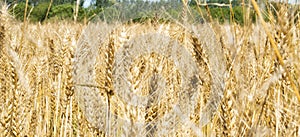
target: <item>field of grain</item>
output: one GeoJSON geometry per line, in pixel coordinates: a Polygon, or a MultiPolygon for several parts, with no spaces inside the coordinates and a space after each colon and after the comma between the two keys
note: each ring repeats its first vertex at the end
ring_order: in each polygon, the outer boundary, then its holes
{"type": "Polygon", "coordinates": [[[6,11],[4,6],[0,13],[0,136],[108,136],[236,136],[300,136],[300,107],[299,103],[300,75],[300,21],[291,19],[287,8],[283,6],[278,13],[281,18],[268,23],[262,22],[241,26],[234,24],[207,23],[190,25],[186,23],[156,23],[146,22],[142,24],[108,24],[100,22],[85,25],[78,23],[65,22],[38,24],[21,23],[13,19],[6,11]]]}

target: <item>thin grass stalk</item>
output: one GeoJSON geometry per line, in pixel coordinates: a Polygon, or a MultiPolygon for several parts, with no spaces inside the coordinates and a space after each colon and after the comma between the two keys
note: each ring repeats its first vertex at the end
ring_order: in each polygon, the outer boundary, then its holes
{"type": "Polygon", "coordinates": [[[234,12],[232,6],[231,0],[229,0],[229,4],[230,14],[230,22],[234,24],[234,12]]]}
{"type": "Polygon", "coordinates": [[[54,0],[51,0],[48,7],[45,18],[46,21],[47,19],[49,14],[53,1],[54,0]]]}
{"type": "Polygon", "coordinates": [[[74,22],[77,22],[78,12],[79,8],[80,0],[77,0],[76,5],[75,14],[74,18],[74,22]]]}
{"type": "Polygon", "coordinates": [[[27,15],[27,11],[28,5],[28,0],[26,0],[25,6],[24,17],[23,22],[24,20],[24,24],[26,24],[27,18],[26,19],[27,15]]]}

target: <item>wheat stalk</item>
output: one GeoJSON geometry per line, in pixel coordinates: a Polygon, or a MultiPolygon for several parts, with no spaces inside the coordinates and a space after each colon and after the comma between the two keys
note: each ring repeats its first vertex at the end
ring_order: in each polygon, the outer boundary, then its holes
{"type": "Polygon", "coordinates": [[[292,83],[287,78],[287,70],[298,88],[299,60],[299,24],[289,16],[294,14],[286,5],[282,5],[277,12],[266,25],[273,29],[269,31],[277,45],[286,69],[284,69],[274,51],[267,34],[259,23],[243,27],[236,24],[195,24],[191,25],[187,23],[141,24],[124,24],[110,25],[103,23],[92,23],[87,26],[65,22],[60,22],[54,25],[49,23],[41,24],[28,24],[25,30],[21,24],[15,21],[7,13],[7,7],[3,6],[0,16],[0,136],[202,136],[299,136],[299,108],[297,96],[292,91],[292,83]]]}

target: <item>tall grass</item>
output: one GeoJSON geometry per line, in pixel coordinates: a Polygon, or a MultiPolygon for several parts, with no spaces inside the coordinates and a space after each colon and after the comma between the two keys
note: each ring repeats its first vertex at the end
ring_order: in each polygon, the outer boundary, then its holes
{"type": "Polygon", "coordinates": [[[281,6],[276,14],[278,18],[274,18],[268,23],[259,22],[255,24],[248,23],[246,28],[235,24],[223,25],[216,23],[209,23],[194,25],[176,23],[144,24],[120,24],[92,23],[86,26],[78,23],[60,22],[56,24],[29,24],[25,29],[22,23],[15,21],[8,13],[4,5],[0,14],[0,136],[299,136],[300,116],[299,101],[297,95],[299,91],[300,58],[300,21],[288,16],[296,14],[289,11],[286,4],[281,6]]]}

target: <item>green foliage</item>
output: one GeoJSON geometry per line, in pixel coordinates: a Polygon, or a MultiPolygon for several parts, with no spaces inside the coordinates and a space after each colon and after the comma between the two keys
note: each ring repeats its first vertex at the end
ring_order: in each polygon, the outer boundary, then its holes
{"type": "Polygon", "coordinates": [[[244,24],[244,17],[243,8],[240,6],[236,7],[233,8],[234,17],[234,21],[239,24],[244,24]]]}
{"type": "MultiPolygon", "coordinates": [[[[231,1],[231,3],[233,7],[238,6],[240,6],[241,5],[243,0],[235,0],[231,1]]],[[[244,0],[244,3],[248,3],[248,0],[244,0]]]]}
{"type": "Polygon", "coordinates": [[[208,3],[216,3],[229,4],[229,0],[209,0],[208,3]]]}
{"type": "Polygon", "coordinates": [[[51,11],[49,13],[49,18],[61,20],[65,19],[66,20],[71,20],[73,19],[74,7],[72,4],[61,4],[63,5],[59,5],[52,7],[51,11]]]}
{"type": "MultiPolygon", "coordinates": [[[[62,5],[53,6],[49,14],[49,18],[52,20],[73,20],[75,15],[74,13],[75,9],[75,5],[69,4],[60,4],[62,5]]],[[[84,9],[83,7],[79,7],[78,11],[78,15],[77,20],[79,21],[83,21],[85,17],[86,18],[89,18],[93,16],[95,14],[100,14],[98,13],[102,10],[100,8],[88,9],[84,9]]]]}
{"type": "Polygon", "coordinates": [[[34,22],[40,21],[40,22],[44,21],[47,13],[48,9],[50,3],[45,3],[47,2],[43,3],[42,3],[34,7],[32,12],[30,16],[30,20],[34,22]]]}
{"type": "MultiPolygon", "coordinates": [[[[232,14],[229,7],[227,8],[210,8],[211,15],[213,18],[214,19],[221,23],[223,23],[227,21],[230,21],[230,18],[234,19],[232,20],[231,20],[238,24],[243,25],[244,23],[244,15],[247,14],[243,12],[243,10],[242,6],[236,6],[232,8],[233,12],[233,18],[232,18],[232,14]]],[[[250,9],[250,17],[249,17],[251,22],[257,21],[256,20],[255,13],[253,9],[250,9]]]]}
{"type": "MultiPolygon", "coordinates": [[[[67,3],[66,4],[54,5],[52,5],[50,9],[48,14],[47,19],[52,21],[55,20],[73,20],[74,18],[75,4],[67,3]]],[[[50,2],[44,2],[34,6],[32,6],[28,5],[27,12],[27,16],[31,22],[41,22],[45,21],[49,6],[50,2]]],[[[91,18],[95,15],[100,13],[102,11],[101,8],[94,8],[86,9],[82,7],[79,7],[77,21],[82,21],[86,18],[90,19],[91,18]]],[[[18,3],[14,6],[11,6],[9,12],[17,19],[21,21],[24,19],[25,3],[21,2],[22,3],[18,3]]]]}
{"type": "MultiPolygon", "coordinates": [[[[9,10],[11,14],[15,16],[15,18],[19,20],[23,20],[24,19],[24,15],[26,4],[24,3],[18,3],[17,5],[13,6],[14,7],[9,10]]],[[[28,11],[26,16],[28,15],[30,10],[32,7],[28,5],[27,10],[28,11]]]]}
{"type": "Polygon", "coordinates": [[[124,22],[144,22],[148,20],[157,20],[163,21],[176,20],[180,19],[180,16],[182,12],[182,4],[177,1],[172,0],[168,1],[164,1],[154,2],[139,0],[130,0],[132,1],[128,1],[120,2],[108,7],[102,8],[103,10],[97,16],[100,20],[108,22],[113,22],[117,21],[124,22]]]}
{"type": "Polygon", "coordinates": [[[220,22],[220,23],[224,23],[226,21],[230,19],[230,9],[228,8],[222,8],[216,7],[218,8],[210,8],[210,11],[212,18],[220,22]]]}
{"type": "MultiPolygon", "coordinates": [[[[40,5],[34,6],[28,5],[27,11],[27,15],[26,15],[30,22],[31,21],[35,22],[39,21],[43,21],[44,20],[48,9],[49,3],[41,3],[40,5]]],[[[24,15],[25,9],[26,4],[22,2],[17,4],[10,9],[10,13],[12,13],[15,17],[15,18],[19,20],[23,20],[24,19],[24,15]]]]}
{"type": "Polygon", "coordinates": [[[108,7],[114,4],[114,2],[110,0],[95,0],[96,2],[96,6],[101,8],[108,7]]]}
{"type": "MultiPolygon", "coordinates": [[[[103,21],[112,22],[118,21],[125,22],[144,22],[148,20],[155,20],[170,21],[181,20],[182,16],[182,9],[183,7],[181,2],[177,0],[171,0],[165,1],[153,2],[138,0],[124,0],[124,1],[115,3],[114,5],[98,6],[92,6],[89,8],[84,8],[80,6],[77,19],[78,21],[82,21],[86,19],[98,19],[103,21]]],[[[239,4],[241,0],[232,0],[233,7],[233,11],[234,15],[233,17],[229,7],[220,7],[212,6],[209,8],[212,18],[217,21],[221,23],[232,21],[239,24],[243,25],[245,12],[239,4]]],[[[48,15],[47,20],[73,20],[74,18],[75,5],[74,0],[69,0],[68,3],[61,4],[57,1],[53,3],[48,15]]],[[[49,2],[40,2],[39,0],[38,5],[33,7],[28,5],[28,14],[30,13],[29,18],[31,22],[41,22],[45,21],[49,5],[49,2]]],[[[199,13],[196,8],[195,2],[191,1],[188,17],[189,15],[189,21],[196,23],[203,22],[204,20],[208,20],[208,14],[206,10],[202,8],[202,14],[199,13]]],[[[17,19],[22,20],[24,15],[25,3],[18,3],[15,7],[11,8],[11,12],[17,19]]],[[[252,8],[250,14],[250,21],[255,21],[256,17],[252,8]]],[[[210,0],[210,2],[229,3],[229,0],[210,0]]],[[[112,2],[112,0],[99,0],[98,3],[105,3],[112,2]]],[[[115,2],[119,0],[115,0],[115,2]]]]}

